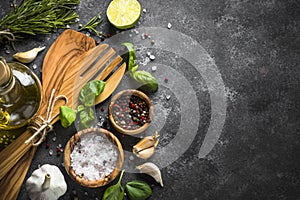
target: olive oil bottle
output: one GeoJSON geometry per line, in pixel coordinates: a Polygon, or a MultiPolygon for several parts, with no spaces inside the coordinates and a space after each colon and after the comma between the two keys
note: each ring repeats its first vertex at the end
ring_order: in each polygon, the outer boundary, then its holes
{"type": "Polygon", "coordinates": [[[5,131],[17,129],[25,126],[38,110],[41,104],[41,85],[39,80],[33,72],[23,64],[16,62],[11,63],[7,63],[4,58],[0,57],[0,136],[5,131]]]}

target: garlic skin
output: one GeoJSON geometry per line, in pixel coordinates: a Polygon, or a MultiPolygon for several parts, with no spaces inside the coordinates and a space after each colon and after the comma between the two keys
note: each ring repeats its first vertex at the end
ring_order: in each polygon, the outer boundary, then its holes
{"type": "Polygon", "coordinates": [[[24,52],[19,52],[13,55],[13,58],[17,60],[22,63],[29,63],[33,61],[37,56],[37,54],[41,51],[45,49],[45,46],[43,47],[34,48],[28,51],[24,52]]]}
{"type": "Polygon", "coordinates": [[[161,172],[159,168],[154,163],[150,162],[147,162],[143,164],[136,167],[140,172],[140,173],[144,173],[149,175],[152,176],[163,188],[163,183],[161,175],[161,172]]]}
{"type": "Polygon", "coordinates": [[[61,196],[67,191],[67,185],[65,181],[64,177],[59,168],[53,165],[45,164],[38,169],[33,172],[31,176],[27,179],[25,186],[27,191],[28,191],[28,195],[31,200],[56,200],[61,196]]]}
{"type": "Polygon", "coordinates": [[[139,141],[136,145],[133,146],[133,153],[138,157],[143,159],[147,159],[151,157],[154,154],[155,150],[156,147],[158,143],[158,138],[157,140],[158,134],[158,132],[156,132],[154,136],[148,136],[139,141]]]}

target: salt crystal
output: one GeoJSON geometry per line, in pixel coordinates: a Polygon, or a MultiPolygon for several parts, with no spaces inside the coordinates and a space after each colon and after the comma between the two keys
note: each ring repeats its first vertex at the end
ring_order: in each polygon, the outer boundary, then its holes
{"type": "Polygon", "coordinates": [[[147,11],[144,7],[143,12],[144,13],[148,12],[147,11]]]}
{"type": "Polygon", "coordinates": [[[170,29],[171,29],[172,25],[171,23],[168,23],[167,28],[170,29]]]}
{"type": "Polygon", "coordinates": [[[129,37],[132,37],[132,34],[129,34],[129,37]]]}
{"type": "Polygon", "coordinates": [[[139,31],[135,30],[135,34],[138,35],[139,33],[139,31]]]}
{"type": "Polygon", "coordinates": [[[10,51],[8,50],[5,51],[6,54],[10,54],[10,51]]]}
{"type": "Polygon", "coordinates": [[[151,56],[151,52],[148,52],[146,53],[149,58],[151,56]]]}
{"type": "Polygon", "coordinates": [[[53,142],[55,142],[57,138],[54,136],[52,139],[53,142]]]}
{"type": "Polygon", "coordinates": [[[151,68],[154,73],[157,69],[157,66],[152,66],[152,68],[151,68]]]}
{"type": "Polygon", "coordinates": [[[155,57],[154,55],[150,55],[149,57],[152,61],[153,59],[154,61],[155,57]]]}
{"type": "Polygon", "coordinates": [[[130,159],[131,161],[135,159],[134,158],[132,155],[129,157],[129,161],[130,159]]]}
{"type": "Polygon", "coordinates": [[[151,44],[154,45],[155,43],[155,41],[153,40],[151,40],[151,44]]]}
{"type": "Polygon", "coordinates": [[[70,25],[66,25],[66,28],[69,28],[67,29],[71,28],[70,25]]]}
{"type": "Polygon", "coordinates": [[[86,36],[90,36],[90,33],[88,32],[87,31],[86,36]]]}
{"type": "Polygon", "coordinates": [[[166,95],[166,100],[168,100],[172,97],[170,95],[166,95]]]}
{"type": "Polygon", "coordinates": [[[37,164],[39,165],[36,167],[40,168],[41,166],[41,164],[37,164]]]}
{"type": "Polygon", "coordinates": [[[51,148],[49,151],[49,155],[52,156],[53,154],[53,150],[51,148]]]}
{"type": "Polygon", "coordinates": [[[83,27],[82,23],[81,25],[80,23],[78,26],[79,29],[83,27]]]}
{"type": "Polygon", "coordinates": [[[36,68],[37,70],[37,64],[33,64],[32,68],[35,70],[36,68]]]}
{"type": "Polygon", "coordinates": [[[81,19],[77,18],[76,17],[75,22],[79,22],[80,20],[81,19]]]}

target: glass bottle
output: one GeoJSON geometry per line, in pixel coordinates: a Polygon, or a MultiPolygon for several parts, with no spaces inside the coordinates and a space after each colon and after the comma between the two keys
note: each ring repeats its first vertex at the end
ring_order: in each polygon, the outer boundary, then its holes
{"type": "Polygon", "coordinates": [[[41,104],[41,85],[39,80],[35,74],[28,68],[24,65],[17,62],[7,63],[4,58],[0,57],[0,133],[7,130],[17,129],[26,125],[39,109],[41,104]]]}

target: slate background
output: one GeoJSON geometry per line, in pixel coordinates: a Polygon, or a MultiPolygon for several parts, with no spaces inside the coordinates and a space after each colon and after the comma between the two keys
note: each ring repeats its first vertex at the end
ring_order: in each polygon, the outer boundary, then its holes
{"type": "MultiPolygon", "coordinates": [[[[202,159],[196,158],[204,137],[200,130],[190,148],[175,162],[162,170],[165,187],[161,188],[148,177],[137,174],[129,174],[124,177],[124,183],[135,178],[148,181],[153,188],[153,196],[149,199],[187,199],[191,200],[202,199],[300,199],[300,122],[300,87],[300,70],[299,66],[300,54],[300,2],[296,0],[186,0],[162,1],[156,0],[148,1],[140,0],[142,7],[147,9],[147,13],[142,15],[139,26],[152,27],[166,27],[169,21],[172,25],[172,30],[176,30],[190,36],[202,45],[214,60],[219,69],[228,92],[228,102],[226,121],[219,141],[209,155],[202,159]]],[[[30,49],[44,44],[48,48],[62,30],[47,36],[32,37],[25,40],[16,42],[16,52],[8,46],[0,46],[0,55],[10,60],[13,53],[30,49]]],[[[110,1],[82,0],[77,9],[82,24],[100,11],[104,13],[110,1]]],[[[60,199],[72,199],[75,190],[80,199],[100,199],[105,188],[89,189],[79,186],[66,176],[68,183],[68,192],[60,199]]],[[[38,164],[47,163],[57,164],[62,162],[62,157],[48,156],[46,149],[41,145],[28,173],[36,169],[38,164]]],[[[58,139],[51,145],[65,144],[67,137],[63,138],[58,135],[66,132],[56,123],[55,130],[58,139]]],[[[9,11],[11,1],[0,0],[0,18],[9,11]]],[[[116,30],[109,24],[106,19],[98,29],[106,33],[114,34],[116,30]]],[[[39,55],[35,62],[29,65],[38,64],[39,68],[33,71],[41,76],[40,68],[45,51],[39,55]]],[[[209,102],[205,102],[204,115],[210,116],[209,102]]],[[[29,199],[23,187],[18,199],[29,199]]],[[[175,115],[170,114],[170,123],[176,125],[175,115]]],[[[75,132],[75,128],[71,128],[67,131],[71,134],[75,132]]],[[[176,100],[172,98],[169,105],[176,104],[176,100]]],[[[168,126],[165,131],[171,131],[173,126],[168,126]]],[[[49,133],[49,139],[53,137],[55,133],[49,133]]],[[[207,121],[202,122],[204,128],[207,121]]],[[[209,101],[205,93],[204,98],[209,101]]],[[[65,174],[63,167],[59,166],[65,174]]]]}

